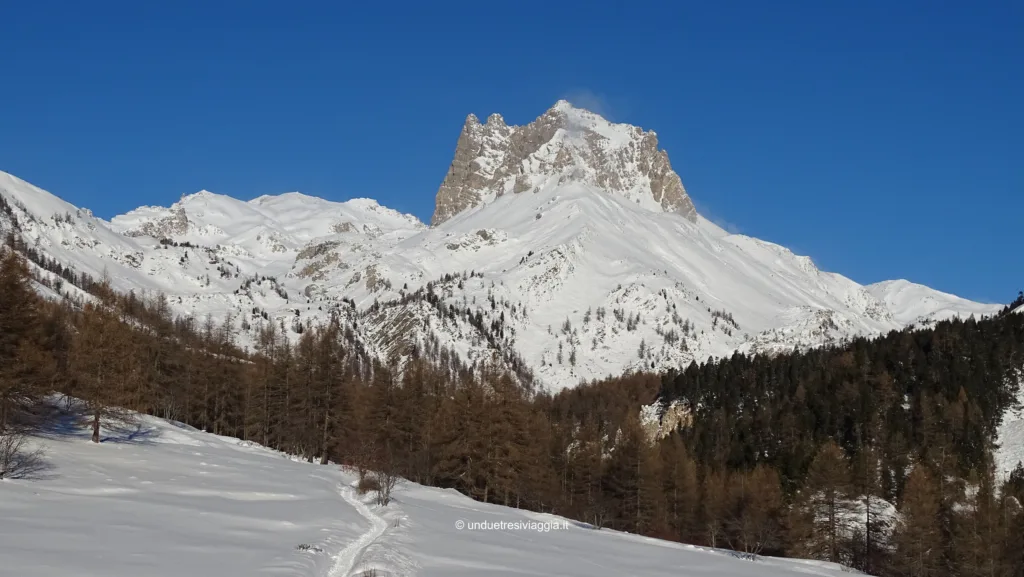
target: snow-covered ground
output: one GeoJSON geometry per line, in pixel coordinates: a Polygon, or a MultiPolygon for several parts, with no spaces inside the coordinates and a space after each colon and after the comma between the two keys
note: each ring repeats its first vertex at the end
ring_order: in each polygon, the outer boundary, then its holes
{"type": "Polygon", "coordinates": [[[1024,462],[1024,371],[1017,371],[1017,381],[1023,385],[1019,387],[1016,406],[1010,407],[1004,414],[997,433],[997,448],[994,455],[997,475],[1006,476],[1020,463],[1024,462]]]}
{"type": "Polygon", "coordinates": [[[398,487],[392,505],[382,508],[353,492],[354,477],[335,466],[312,465],[236,439],[214,436],[156,418],[141,417],[138,425],[110,434],[100,446],[89,443],[87,431],[69,424],[33,441],[46,446],[50,468],[31,478],[0,481],[0,575],[21,577],[48,576],[205,576],[302,575],[338,577],[367,574],[402,576],[558,575],[563,576],[732,576],[841,575],[841,568],[825,563],[763,558],[752,562],[725,553],[588,527],[561,518],[475,502],[455,492],[406,483],[398,487]]]}
{"type": "Polygon", "coordinates": [[[45,436],[38,441],[47,447],[47,460],[53,468],[34,478],[0,482],[0,574],[13,576],[228,575],[327,575],[332,563],[331,557],[296,550],[299,544],[315,545],[335,553],[364,532],[366,523],[341,496],[341,481],[336,471],[295,462],[262,448],[204,433],[144,416],[137,431],[123,432],[95,446],[84,429],[45,436]]]}

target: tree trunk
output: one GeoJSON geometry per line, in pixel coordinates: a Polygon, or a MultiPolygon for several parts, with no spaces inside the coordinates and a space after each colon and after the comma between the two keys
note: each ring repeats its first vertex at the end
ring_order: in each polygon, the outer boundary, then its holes
{"type": "MultiPolygon", "coordinates": [[[[325,409],[324,419],[322,432],[321,449],[321,458],[320,465],[326,465],[328,461],[329,422],[330,414],[330,409],[328,405],[325,409]]],[[[329,393],[327,397],[329,403],[329,393]]]]}
{"type": "Polygon", "coordinates": [[[873,526],[871,506],[871,497],[869,493],[865,498],[866,508],[865,544],[864,572],[870,574],[871,570],[872,540],[872,530],[873,526]]]}
{"type": "MultiPolygon", "coordinates": [[[[263,403],[264,418],[262,436],[262,444],[269,447],[270,412],[269,399],[269,389],[271,376],[268,374],[264,374],[263,403]]],[[[265,369],[265,373],[269,373],[273,368],[265,369]]],[[[273,367],[273,359],[271,361],[270,367],[273,367]]],[[[272,349],[272,354],[274,354],[272,349]]]]}
{"type": "Polygon", "coordinates": [[[94,411],[93,424],[92,439],[91,439],[93,443],[100,443],[100,411],[101,410],[97,409],[94,411]]]}
{"type": "Polygon", "coordinates": [[[8,401],[8,395],[4,395],[2,401],[0,401],[0,433],[4,432],[7,427],[8,401]]]}

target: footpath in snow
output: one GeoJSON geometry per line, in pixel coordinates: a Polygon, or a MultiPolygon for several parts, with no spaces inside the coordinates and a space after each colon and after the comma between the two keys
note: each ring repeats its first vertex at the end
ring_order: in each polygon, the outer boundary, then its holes
{"type": "Polygon", "coordinates": [[[370,523],[370,528],[356,539],[350,543],[335,557],[333,565],[329,573],[330,577],[348,577],[366,551],[384,532],[389,525],[382,517],[371,511],[367,505],[359,498],[351,487],[342,487],[340,491],[341,497],[366,520],[370,523]]]}

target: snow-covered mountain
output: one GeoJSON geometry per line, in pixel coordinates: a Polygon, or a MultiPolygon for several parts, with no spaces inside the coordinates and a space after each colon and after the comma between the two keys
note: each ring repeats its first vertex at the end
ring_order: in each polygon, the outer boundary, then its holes
{"type": "Polygon", "coordinates": [[[414,350],[471,363],[495,360],[554,389],[639,368],[667,369],[738,351],[772,352],[832,343],[856,335],[872,335],[953,316],[992,314],[1000,307],[972,302],[902,280],[862,286],[838,274],[820,271],[810,259],[775,244],[727,232],[699,215],[653,133],[610,121],[561,101],[531,124],[515,127],[493,114],[484,125],[470,115],[458,140],[454,160],[438,192],[431,227],[365,198],[338,203],[294,193],[242,201],[204,191],[184,197],[170,207],[142,207],[106,222],[10,175],[0,175],[0,193],[9,203],[0,221],[17,227],[27,243],[61,263],[98,277],[105,269],[117,289],[165,292],[180,314],[231,316],[246,343],[262,322],[283,322],[291,331],[338,311],[372,353],[398,363],[414,350]]]}

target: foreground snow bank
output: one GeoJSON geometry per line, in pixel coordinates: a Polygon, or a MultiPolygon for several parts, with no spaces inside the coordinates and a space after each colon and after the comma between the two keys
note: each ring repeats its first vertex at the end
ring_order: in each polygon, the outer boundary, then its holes
{"type": "Polygon", "coordinates": [[[233,439],[214,436],[154,418],[141,417],[137,426],[110,437],[97,446],[89,441],[85,429],[70,428],[39,438],[52,469],[34,479],[10,480],[0,483],[0,574],[15,576],[148,576],[307,575],[328,574],[333,554],[364,532],[368,523],[339,496],[340,476],[336,469],[294,462],[274,452],[233,439]],[[309,551],[296,549],[303,544],[311,546],[309,551]]]}
{"type": "Polygon", "coordinates": [[[46,446],[50,469],[32,478],[0,482],[0,576],[204,576],[305,575],[343,577],[366,574],[440,576],[514,575],[698,577],[733,576],[838,575],[845,572],[831,564],[774,559],[744,560],[720,552],[593,528],[563,518],[475,502],[455,492],[405,483],[397,488],[391,506],[375,507],[351,488],[355,478],[334,467],[299,462],[244,441],[206,434],[186,426],[143,416],[137,425],[108,436],[100,446],[88,442],[88,431],[67,423],[33,441],[46,446]]]}
{"type": "Polygon", "coordinates": [[[738,558],[729,553],[601,529],[559,517],[475,502],[456,492],[408,484],[397,492],[398,505],[404,513],[403,526],[413,536],[408,544],[420,570],[415,574],[429,577],[553,575],[564,577],[627,576],[660,577],[779,577],[793,575],[836,576],[849,573],[836,565],[820,562],[763,558],[753,561],[738,558]]]}

